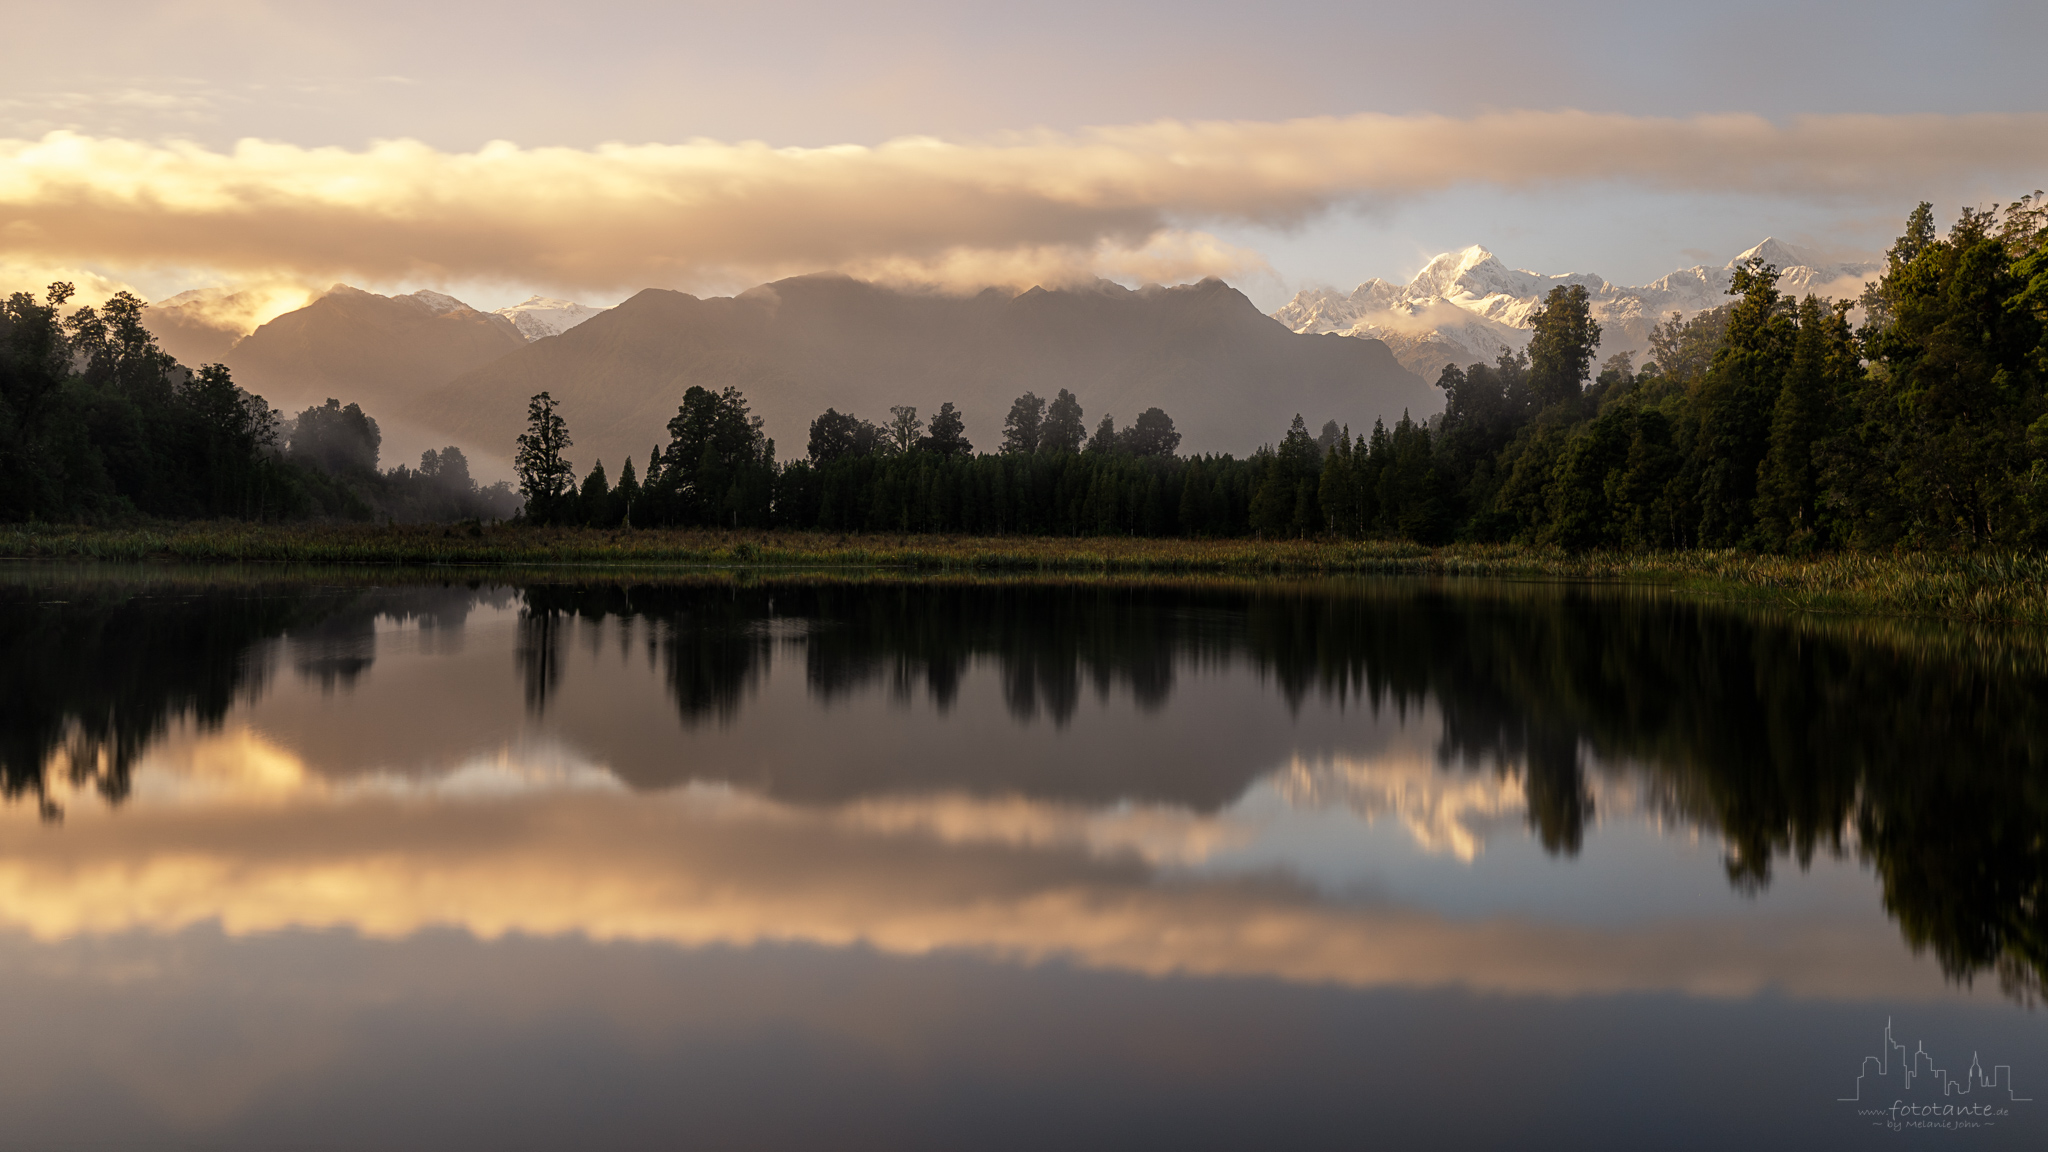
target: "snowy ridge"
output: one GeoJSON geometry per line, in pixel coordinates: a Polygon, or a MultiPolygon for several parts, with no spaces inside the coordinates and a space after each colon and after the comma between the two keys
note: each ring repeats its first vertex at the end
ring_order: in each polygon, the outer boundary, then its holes
{"type": "Polygon", "coordinates": [[[449,295],[428,290],[421,290],[410,294],[392,297],[393,300],[414,304],[435,315],[441,315],[453,312],[472,312],[477,311],[465,303],[449,295]]]}
{"type": "Polygon", "coordinates": [[[518,304],[496,310],[495,314],[510,320],[528,341],[558,335],[607,309],[588,306],[580,303],[535,295],[518,304]]]}
{"type": "Polygon", "coordinates": [[[1548,275],[1510,268],[1478,245],[1434,257],[1406,286],[1372,278],[1347,295],[1331,289],[1306,289],[1272,315],[1295,332],[1336,334],[1384,340],[1404,365],[1432,380],[1444,364],[1489,361],[1528,344],[1532,316],[1552,287],[1581,285],[1590,293],[1593,316],[1603,324],[1602,354],[1646,350],[1651,327],[1674,311],[1688,316],[1727,302],[1734,269],[1754,256],[1780,269],[1779,291],[1790,295],[1851,293],[1881,266],[1874,263],[1818,264],[1799,250],[1770,237],[1720,268],[1701,266],[1677,270],[1648,285],[1622,288],[1590,273],[1548,275]]]}

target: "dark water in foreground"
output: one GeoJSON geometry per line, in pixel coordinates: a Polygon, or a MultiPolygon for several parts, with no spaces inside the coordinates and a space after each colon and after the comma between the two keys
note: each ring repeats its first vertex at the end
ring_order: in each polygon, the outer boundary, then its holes
{"type": "Polygon", "coordinates": [[[1643,590],[1390,581],[1138,584],[476,576],[14,567],[0,577],[0,1148],[702,1148],[2042,1146],[2048,1139],[2048,1029],[2030,1007],[2048,970],[2048,638],[1890,622],[1781,616],[1688,603],[1643,590]]]}

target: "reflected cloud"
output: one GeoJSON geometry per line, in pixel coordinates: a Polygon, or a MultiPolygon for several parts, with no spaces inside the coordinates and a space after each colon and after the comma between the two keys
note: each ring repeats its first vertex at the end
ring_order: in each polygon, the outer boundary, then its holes
{"type": "MultiPolygon", "coordinates": [[[[1609,837],[1630,860],[1662,859],[1657,839],[1712,843],[1735,891],[1756,894],[1785,866],[1873,869],[1823,902],[1830,915],[1858,917],[1872,879],[1912,953],[1930,952],[1958,983],[1987,973],[2026,996],[2042,970],[2038,787],[2043,671],[2037,636],[1726,610],[1643,590],[1345,580],[1309,586],[1109,582],[578,581],[511,588],[235,583],[164,582],[176,595],[29,571],[0,615],[11,652],[0,792],[50,820],[128,797],[136,765],[150,762],[151,821],[240,823],[220,843],[260,834],[257,807],[287,822],[349,825],[379,804],[407,830],[421,811],[471,811],[479,835],[526,836],[522,815],[624,785],[686,821],[739,812],[758,827],[813,829],[821,842],[920,847],[936,870],[1001,858],[1005,883],[1022,864],[1115,873],[1115,899],[1269,884],[1343,933],[1368,913],[1324,904],[1393,888],[1434,908],[1534,908],[1493,902],[1526,881],[1569,916],[1600,900],[1601,868],[1496,871],[1458,881],[1456,898],[1428,885],[1487,869],[1478,862],[1516,815],[1553,859],[1600,851],[1588,834],[1599,822],[1650,824],[1651,841],[1609,837]],[[193,762],[156,783],[175,746],[193,762]],[[193,751],[209,732],[245,747],[193,751]],[[1430,852],[1460,866],[1413,869],[1430,852]],[[494,829],[480,799],[515,825],[494,829]]],[[[512,931],[610,931],[603,919],[530,920],[533,909],[511,908],[512,931]]],[[[394,923],[470,923],[470,902],[410,911],[400,899],[394,923]]],[[[866,921],[817,930],[807,910],[793,939],[870,938],[866,921]]],[[[1018,949],[963,929],[936,947],[1018,949]]],[[[192,904],[198,919],[254,914],[233,887],[226,910],[192,904]]],[[[1690,882],[1676,876],[1623,887],[1662,895],[1690,882]]],[[[1687,875],[1718,881],[1708,853],[1684,861],[1687,875]]],[[[1046,953],[1096,955],[1054,932],[1046,953]]],[[[218,844],[201,838],[180,860],[210,859],[218,844]]],[[[1789,915],[1777,900],[1736,919],[1789,915]]],[[[1293,971],[1296,957],[1245,971],[1293,971]]]]}
{"type": "MultiPolygon", "coordinates": [[[[247,725],[232,725],[219,732],[200,735],[180,733],[154,748],[135,778],[132,799],[139,807],[237,808],[300,804],[334,804],[373,799],[481,799],[542,795],[563,791],[626,791],[616,776],[550,741],[539,741],[492,756],[471,757],[430,775],[379,773],[333,778],[313,770],[296,754],[247,725]]],[[[84,798],[74,789],[59,790],[52,798],[65,805],[84,798]]]]}
{"type": "Polygon", "coordinates": [[[1354,987],[1460,986],[1495,992],[1562,995],[1668,990],[1707,996],[1750,996],[1768,989],[1815,999],[1944,996],[1939,969],[1900,953],[1883,918],[1703,917],[1600,929],[1499,917],[1465,921],[1395,905],[1336,905],[1283,876],[1193,877],[1156,866],[1195,859],[1245,833],[1225,819],[1135,807],[1095,812],[1019,799],[977,800],[957,795],[800,808],[725,787],[686,787],[648,797],[579,787],[577,775],[506,757],[507,784],[456,794],[408,787],[326,786],[255,732],[199,736],[183,755],[147,769],[215,789],[210,798],[152,784],[122,811],[83,810],[58,833],[13,810],[0,851],[0,924],[45,940],[134,931],[169,933],[212,921],[233,935],[334,927],[388,939],[449,925],[486,939],[522,935],[658,942],[689,948],[785,942],[904,955],[961,952],[1024,965],[1055,961],[1156,976],[1251,977],[1354,987]]]}
{"type": "Polygon", "coordinates": [[[1290,804],[1310,808],[1342,807],[1369,821],[1392,814],[1425,852],[1448,854],[1468,863],[1484,851],[1484,825],[1524,814],[1528,808],[1522,781],[1505,774],[1449,775],[1439,771],[1434,759],[1359,760],[1343,757],[1305,759],[1298,756],[1271,777],[1278,791],[1290,804]]]}

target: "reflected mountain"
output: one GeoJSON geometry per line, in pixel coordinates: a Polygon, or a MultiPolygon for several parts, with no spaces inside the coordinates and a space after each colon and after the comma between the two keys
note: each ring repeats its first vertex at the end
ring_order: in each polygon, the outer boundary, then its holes
{"type": "MultiPolygon", "coordinates": [[[[475,608],[519,606],[511,661],[529,718],[547,719],[579,673],[565,648],[577,637],[643,652],[684,732],[714,733],[745,715],[778,660],[800,662],[803,690],[820,709],[869,691],[950,713],[978,668],[995,676],[1012,732],[1074,725],[1087,699],[1127,695],[1136,712],[1157,711],[1210,667],[1249,667],[1296,711],[1313,699],[1364,716],[1432,710],[1440,719],[1439,770],[1520,783],[1533,833],[1551,854],[1577,853],[1593,823],[1593,766],[1632,773],[1669,816],[1721,838],[1731,883],[1761,890],[1781,862],[1853,853],[1871,864],[1902,934],[1959,978],[1992,971],[2023,995],[2039,992],[2048,963],[2048,681],[2038,639],[1891,622],[1789,617],[1617,587],[1357,581],[1331,583],[735,580],[532,582],[515,589],[441,584],[375,588],[275,580],[259,584],[38,579],[29,572],[0,588],[7,699],[0,740],[5,792],[51,808],[52,773],[120,800],[137,758],[177,722],[217,726],[237,700],[259,696],[277,666],[343,694],[374,669],[381,627],[409,622],[451,644],[475,608]]],[[[618,777],[641,789],[714,781],[796,805],[945,791],[1100,806],[1135,801],[1213,813],[1243,794],[1273,763],[1190,742],[1091,760],[869,754],[785,759],[679,755],[671,740],[591,737],[618,777]]]]}

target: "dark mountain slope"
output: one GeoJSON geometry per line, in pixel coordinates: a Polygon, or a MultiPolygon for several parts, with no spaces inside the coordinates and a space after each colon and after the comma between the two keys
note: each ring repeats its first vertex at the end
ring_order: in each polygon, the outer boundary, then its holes
{"type": "Polygon", "coordinates": [[[601,457],[613,474],[628,451],[641,463],[689,386],[742,388],[786,460],[803,454],[809,420],[829,406],[881,421],[892,404],[912,404],[927,416],[946,400],[960,406],[977,449],[993,450],[1012,399],[1027,390],[1048,398],[1065,387],[1081,398],[1090,428],[1107,411],[1122,425],[1155,404],[1171,413],[1184,435],[1182,450],[1246,452],[1278,438],[1297,411],[1315,425],[1332,417],[1359,430],[1412,409],[1418,418],[1441,406],[1441,397],[1375,340],[1293,334],[1223,282],[1131,291],[1112,284],[1014,295],[992,289],[970,298],[900,291],[837,276],[811,276],[780,281],[731,298],[703,298],[652,289],[560,335],[534,342],[422,396],[409,417],[466,441],[508,447],[523,426],[526,397],[545,388],[559,400],[577,443],[571,457],[584,469],[601,457]]]}
{"type": "Polygon", "coordinates": [[[518,330],[504,317],[479,312],[449,297],[425,292],[390,298],[339,285],[302,309],[278,316],[235,344],[223,357],[239,383],[287,412],[332,397],[358,404],[381,419],[389,419],[416,404],[421,393],[527,345],[518,330]]]}

